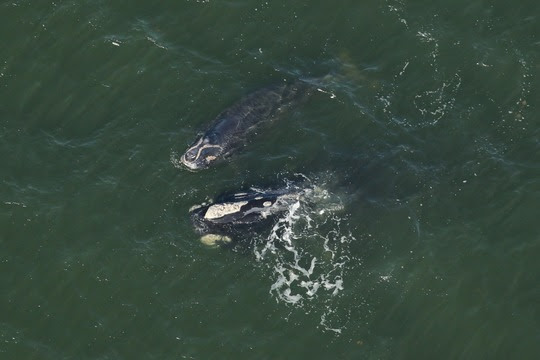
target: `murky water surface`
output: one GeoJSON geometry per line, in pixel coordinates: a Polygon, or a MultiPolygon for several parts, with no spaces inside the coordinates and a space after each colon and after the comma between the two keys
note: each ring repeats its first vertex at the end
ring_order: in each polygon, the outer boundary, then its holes
{"type": "Polygon", "coordinates": [[[540,293],[538,260],[540,253],[540,115],[538,104],[540,81],[540,4],[531,0],[518,2],[373,0],[314,3],[309,1],[78,1],[12,1],[0,3],[0,228],[0,358],[11,359],[330,359],[459,359],[534,359],[540,352],[540,293]],[[193,172],[179,166],[179,157],[220,112],[251,92],[268,85],[302,79],[321,89],[259,130],[236,155],[208,170],[193,172]],[[311,185],[310,197],[290,204],[290,210],[226,248],[205,247],[189,220],[188,209],[228,192],[277,187],[300,177],[311,185]]]}

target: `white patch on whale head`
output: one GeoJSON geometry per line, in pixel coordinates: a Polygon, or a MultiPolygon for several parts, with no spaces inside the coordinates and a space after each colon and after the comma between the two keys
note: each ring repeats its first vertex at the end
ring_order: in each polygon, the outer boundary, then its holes
{"type": "Polygon", "coordinates": [[[209,220],[213,219],[220,218],[229,214],[237,212],[241,209],[242,206],[248,203],[246,200],[242,202],[227,203],[217,204],[211,205],[207,210],[204,216],[204,218],[209,220]]]}
{"type": "Polygon", "coordinates": [[[229,237],[224,235],[212,234],[206,234],[200,238],[201,243],[202,243],[207,246],[212,247],[216,247],[220,244],[226,244],[231,242],[233,240],[229,237]]]}
{"type": "MultiPolygon", "coordinates": [[[[190,169],[195,170],[200,169],[201,165],[197,163],[202,154],[203,150],[211,148],[217,148],[219,153],[223,152],[223,147],[219,145],[209,144],[207,139],[200,138],[196,144],[187,149],[180,159],[181,163],[190,169]],[[196,154],[192,154],[195,152],[196,150],[196,154]]],[[[217,159],[217,156],[213,155],[209,155],[204,158],[207,163],[208,163],[217,159]]]]}

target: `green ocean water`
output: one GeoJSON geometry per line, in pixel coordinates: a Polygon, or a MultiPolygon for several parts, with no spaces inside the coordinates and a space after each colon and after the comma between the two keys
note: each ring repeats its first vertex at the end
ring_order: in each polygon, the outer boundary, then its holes
{"type": "Polygon", "coordinates": [[[0,10],[0,359],[536,359],[540,353],[540,114],[538,103],[540,83],[540,4],[536,1],[292,1],[74,1],[2,1],[0,10]],[[188,216],[189,208],[229,191],[276,186],[294,177],[305,177],[329,196],[316,205],[293,209],[275,225],[252,235],[252,241],[230,249],[210,249],[201,244],[188,216]],[[220,112],[250,92],[271,84],[298,79],[312,80],[323,89],[267,127],[233,158],[211,169],[193,173],[177,165],[179,156],[220,112]]]}

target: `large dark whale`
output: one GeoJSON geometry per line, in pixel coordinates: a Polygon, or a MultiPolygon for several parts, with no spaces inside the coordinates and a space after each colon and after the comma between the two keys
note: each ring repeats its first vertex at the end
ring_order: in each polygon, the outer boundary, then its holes
{"type": "Polygon", "coordinates": [[[286,187],[278,189],[267,189],[263,190],[251,189],[247,192],[236,193],[223,195],[216,201],[210,204],[195,207],[190,210],[191,219],[197,232],[203,235],[208,234],[234,235],[239,232],[243,232],[256,224],[261,224],[290,210],[291,205],[299,201],[310,189],[297,186],[290,185],[286,187]]]}
{"type": "Polygon", "coordinates": [[[314,86],[299,80],[292,83],[283,83],[263,88],[248,95],[219,114],[210,128],[188,148],[181,158],[181,163],[192,170],[207,168],[222,159],[228,156],[246,142],[253,133],[257,126],[264,122],[275,118],[290,106],[299,102],[313,92],[314,86]]]}

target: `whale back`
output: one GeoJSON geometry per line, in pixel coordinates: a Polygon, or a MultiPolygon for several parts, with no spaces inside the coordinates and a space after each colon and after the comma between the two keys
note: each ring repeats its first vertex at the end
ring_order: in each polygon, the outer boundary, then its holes
{"type": "Polygon", "coordinates": [[[219,114],[208,130],[189,147],[181,158],[181,162],[190,169],[195,170],[206,168],[229,156],[242,145],[249,141],[254,131],[261,124],[273,120],[292,106],[307,98],[312,91],[312,86],[302,81],[278,84],[260,89],[246,96],[219,114]]]}

